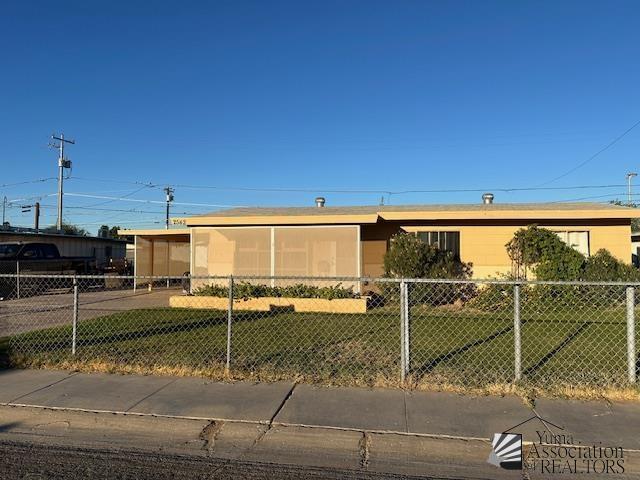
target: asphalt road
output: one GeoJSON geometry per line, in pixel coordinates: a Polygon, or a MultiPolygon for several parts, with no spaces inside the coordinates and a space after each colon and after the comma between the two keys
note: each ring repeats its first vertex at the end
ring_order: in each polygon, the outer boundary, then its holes
{"type": "Polygon", "coordinates": [[[118,479],[153,480],[166,479],[179,480],[214,479],[218,480],[253,479],[277,479],[281,480],[306,479],[396,479],[429,478],[394,475],[387,473],[376,473],[285,465],[196,457],[164,453],[129,451],[113,449],[94,449],[54,446],[47,444],[0,441],[0,478],[6,479],[35,480],[63,479],[67,480],[82,479],[118,479]]]}

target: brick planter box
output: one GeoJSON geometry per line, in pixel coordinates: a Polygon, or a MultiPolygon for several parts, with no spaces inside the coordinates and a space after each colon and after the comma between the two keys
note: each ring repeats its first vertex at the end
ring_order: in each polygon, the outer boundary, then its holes
{"type": "MultiPolygon", "coordinates": [[[[291,307],[296,312],[353,313],[367,313],[367,298],[341,299],[335,299],[331,300],[315,298],[264,297],[234,300],[233,305],[234,310],[265,311],[269,311],[275,308],[282,308],[291,307]]],[[[170,307],[181,308],[212,309],[226,310],[228,306],[228,298],[206,296],[170,296],[170,307]]]]}

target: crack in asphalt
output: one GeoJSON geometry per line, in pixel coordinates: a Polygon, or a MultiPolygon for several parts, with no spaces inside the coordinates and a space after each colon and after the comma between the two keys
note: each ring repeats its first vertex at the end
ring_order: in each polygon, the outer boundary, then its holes
{"type": "Polygon", "coordinates": [[[361,468],[366,470],[369,466],[371,446],[372,442],[372,437],[368,432],[364,431],[361,438],[359,442],[360,466],[361,468]]]}

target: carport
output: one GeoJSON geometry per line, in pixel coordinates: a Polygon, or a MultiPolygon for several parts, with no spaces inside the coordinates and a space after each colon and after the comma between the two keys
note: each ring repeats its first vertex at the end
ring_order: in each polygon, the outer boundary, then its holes
{"type": "MultiPolygon", "coordinates": [[[[120,230],[119,235],[133,235],[135,240],[134,273],[136,277],[147,276],[180,276],[190,272],[190,229],[148,230],[120,230]]],[[[149,283],[143,279],[137,279],[137,284],[149,283]]]]}

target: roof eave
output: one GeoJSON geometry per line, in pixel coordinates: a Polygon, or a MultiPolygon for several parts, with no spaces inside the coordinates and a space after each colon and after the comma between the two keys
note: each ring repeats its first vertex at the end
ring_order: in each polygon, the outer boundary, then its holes
{"type": "Polygon", "coordinates": [[[380,217],[384,220],[397,220],[401,221],[418,220],[479,220],[483,219],[520,220],[555,219],[623,219],[640,218],[640,210],[610,210],[505,210],[463,211],[426,211],[380,212],[380,217]]]}

